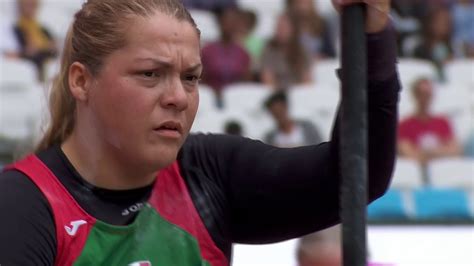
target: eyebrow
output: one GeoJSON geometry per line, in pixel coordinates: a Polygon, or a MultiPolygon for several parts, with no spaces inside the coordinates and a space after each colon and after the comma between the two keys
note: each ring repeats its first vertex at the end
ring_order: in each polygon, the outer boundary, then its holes
{"type": "MultiPolygon", "coordinates": [[[[154,58],[137,58],[133,61],[150,61],[157,65],[167,67],[165,68],[170,68],[173,66],[171,62],[166,60],[162,60],[154,58]]],[[[196,63],[196,64],[189,67],[184,71],[188,72],[192,72],[197,70],[200,68],[202,68],[202,63],[196,63]]]]}

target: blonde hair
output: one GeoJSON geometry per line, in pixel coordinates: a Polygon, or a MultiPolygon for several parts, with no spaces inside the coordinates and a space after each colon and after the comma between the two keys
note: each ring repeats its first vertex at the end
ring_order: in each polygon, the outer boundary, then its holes
{"type": "Polygon", "coordinates": [[[194,21],[182,4],[180,0],[88,0],[76,14],[73,22],[68,31],[61,60],[61,66],[59,74],[54,80],[49,99],[50,123],[36,150],[40,151],[62,142],[71,134],[74,128],[76,107],[75,100],[70,92],[68,74],[70,66],[75,62],[79,62],[85,65],[92,75],[96,75],[100,70],[106,56],[126,45],[125,27],[127,22],[135,17],[150,17],[157,11],[175,18],[180,21],[186,21],[196,28],[197,34],[201,35],[194,21]]]}

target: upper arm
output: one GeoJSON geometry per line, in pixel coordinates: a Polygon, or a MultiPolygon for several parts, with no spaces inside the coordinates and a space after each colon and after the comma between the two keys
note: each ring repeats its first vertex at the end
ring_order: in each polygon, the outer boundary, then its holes
{"type": "Polygon", "coordinates": [[[319,145],[290,149],[277,148],[249,139],[219,135],[209,135],[202,140],[207,143],[209,159],[213,161],[213,169],[217,171],[212,174],[225,193],[231,242],[258,243],[272,242],[297,237],[323,228],[338,222],[338,199],[339,182],[336,168],[337,162],[330,142],[319,145]]]}
{"type": "Polygon", "coordinates": [[[0,264],[5,265],[54,265],[56,247],[55,226],[52,212],[46,199],[32,181],[24,175],[16,171],[8,171],[0,174],[0,212],[2,216],[0,220],[0,258],[0,264]]]}

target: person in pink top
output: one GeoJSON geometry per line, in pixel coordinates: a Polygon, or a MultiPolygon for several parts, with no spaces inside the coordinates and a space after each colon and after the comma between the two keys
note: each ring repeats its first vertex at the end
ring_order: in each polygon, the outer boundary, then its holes
{"type": "Polygon", "coordinates": [[[221,97],[222,91],[226,86],[230,84],[249,80],[251,76],[250,65],[251,67],[251,58],[238,39],[241,33],[241,11],[236,8],[228,8],[218,12],[217,17],[220,29],[220,40],[207,44],[202,50],[202,63],[204,67],[203,78],[203,82],[211,87],[215,92],[219,100],[221,97]]]}
{"type": "Polygon", "coordinates": [[[415,113],[402,121],[399,126],[398,140],[398,151],[400,156],[414,159],[425,165],[429,160],[442,157],[455,156],[461,154],[461,148],[453,133],[453,131],[447,117],[443,116],[438,116],[431,113],[430,109],[433,96],[433,83],[428,79],[422,78],[415,82],[412,90],[414,99],[416,103],[416,108],[415,113]]]}

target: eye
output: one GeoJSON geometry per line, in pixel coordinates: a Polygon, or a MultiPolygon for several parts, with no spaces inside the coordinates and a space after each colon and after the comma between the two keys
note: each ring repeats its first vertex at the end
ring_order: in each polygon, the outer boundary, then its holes
{"type": "Polygon", "coordinates": [[[144,71],[146,72],[142,72],[141,75],[146,78],[152,78],[160,76],[158,75],[159,74],[153,71],[144,71]]]}
{"type": "Polygon", "coordinates": [[[185,78],[186,81],[192,84],[196,84],[197,83],[201,80],[200,76],[194,75],[186,75],[185,78]]]}

